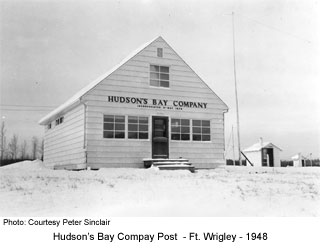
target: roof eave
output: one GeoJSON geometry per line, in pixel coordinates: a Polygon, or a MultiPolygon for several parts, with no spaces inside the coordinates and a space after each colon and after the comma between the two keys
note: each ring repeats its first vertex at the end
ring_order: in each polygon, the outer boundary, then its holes
{"type": "Polygon", "coordinates": [[[80,99],[78,99],[73,102],[68,104],[67,106],[61,105],[59,107],[52,111],[40,120],[38,121],[39,125],[46,125],[50,122],[63,115],[68,111],[72,109],[80,103],[80,99]]]}

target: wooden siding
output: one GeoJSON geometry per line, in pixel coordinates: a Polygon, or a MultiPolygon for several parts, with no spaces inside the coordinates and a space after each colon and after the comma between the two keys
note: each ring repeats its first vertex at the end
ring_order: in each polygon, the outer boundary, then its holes
{"type": "Polygon", "coordinates": [[[175,158],[184,157],[188,159],[198,168],[209,168],[224,162],[224,113],[227,109],[226,105],[215,94],[166,43],[163,39],[159,38],[127,62],[83,96],[82,100],[87,104],[86,122],[87,162],[89,167],[143,167],[142,158],[151,158],[151,128],[152,116],[166,116],[170,118],[177,118],[211,120],[211,142],[191,142],[169,141],[169,158],[175,158]],[[110,115],[124,115],[145,116],[149,117],[149,140],[114,139],[103,139],[103,114],[110,115]],[[191,108],[183,108],[183,110],[167,110],[139,107],[135,104],[117,103],[108,103],[108,96],[117,96],[156,99],[176,100],[180,101],[203,102],[208,103],[207,109],[191,108]],[[170,88],[164,88],[150,87],[149,80],[149,70],[150,64],[170,66],[170,88]],[[163,58],[157,57],[157,47],[163,48],[163,58]]]}
{"type": "Polygon", "coordinates": [[[65,165],[76,165],[80,169],[85,167],[86,159],[85,161],[84,138],[84,105],[80,105],[65,114],[63,123],[55,126],[55,121],[52,122],[53,125],[51,129],[46,129],[45,133],[44,156],[44,162],[47,167],[53,168],[54,166],[65,165]]]}

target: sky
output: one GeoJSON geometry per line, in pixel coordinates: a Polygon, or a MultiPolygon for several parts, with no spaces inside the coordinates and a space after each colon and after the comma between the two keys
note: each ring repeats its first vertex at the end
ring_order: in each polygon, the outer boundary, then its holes
{"type": "Polygon", "coordinates": [[[236,130],[236,123],[232,31],[232,13],[234,11],[235,51],[239,106],[241,149],[246,148],[257,142],[260,136],[265,141],[271,142],[282,149],[281,159],[287,159],[299,152],[307,156],[320,157],[320,32],[320,1],[267,0],[263,1],[251,0],[240,1],[222,0],[211,1],[197,0],[174,1],[170,0],[94,1],[0,1],[0,48],[1,118],[6,124],[8,141],[13,134],[18,134],[20,142],[24,139],[29,140],[33,136],[43,137],[44,128],[38,124],[39,119],[64,102],[82,88],[110,69],[142,44],[161,35],[229,107],[229,111],[225,116],[225,130],[227,157],[232,158],[231,130],[236,130]]]}

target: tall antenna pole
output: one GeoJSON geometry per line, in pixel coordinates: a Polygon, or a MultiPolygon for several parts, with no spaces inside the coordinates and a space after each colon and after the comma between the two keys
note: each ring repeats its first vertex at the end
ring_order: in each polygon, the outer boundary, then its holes
{"type": "Polygon", "coordinates": [[[234,138],[233,125],[232,128],[232,143],[233,157],[233,164],[235,167],[235,158],[234,143],[234,138]]]}
{"type": "Polygon", "coordinates": [[[234,20],[234,12],[232,12],[232,16],[233,38],[233,52],[234,70],[235,90],[236,104],[237,122],[237,129],[238,145],[239,163],[240,167],[242,165],[241,160],[241,153],[240,138],[240,134],[239,117],[239,111],[238,102],[237,85],[236,69],[236,65],[235,48],[235,37],[234,20]]]}

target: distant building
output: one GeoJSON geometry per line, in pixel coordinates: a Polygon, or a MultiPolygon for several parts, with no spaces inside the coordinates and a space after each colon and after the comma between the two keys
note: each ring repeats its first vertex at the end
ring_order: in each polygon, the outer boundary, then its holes
{"type": "MultiPolygon", "coordinates": [[[[282,151],[280,148],[269,142],[263,142],[262,138],[261,137],[259,142],[243,150],[244,153],[249,160],[253,165],[254,166],[264,166],[275,167],[279,167],[281,166],[280,159],[280,152],[282,151]]],[[[250,164],[247,159],[247,166],[250,166],[250,164]]]]}
{"type": "MultiPolygon", "coordinates": [[[[45,127],[44,152],[44,162],[48,167],[73,169],[123,167],[144,167],[143,158],[156,159],[160,158],[169,159],[187,158],[197,168],[211,168],[224,163],[224,113],[228,110],[227,106],[214,92],[168,44],[162,37],[158,37],[135,51],[121,63],[88,85],[63,104],[41,119],[39,123],[45,127]]],[[[191,44],[190,50],[195,50],[197,45],[191,44]]]]}
{"type": "Polygon", "coordinates": [[[293,167],[302,167],[306,166],[306,162],[307,158],[305,157],[300,153],[299,153],[295,155],[291,158],[293,161],[293,167]]]}

